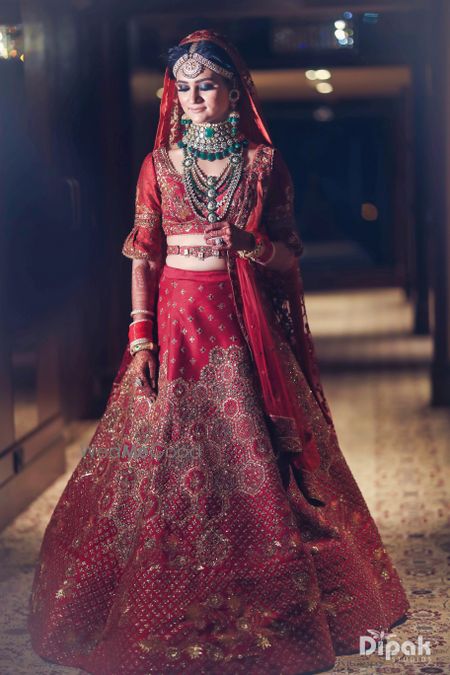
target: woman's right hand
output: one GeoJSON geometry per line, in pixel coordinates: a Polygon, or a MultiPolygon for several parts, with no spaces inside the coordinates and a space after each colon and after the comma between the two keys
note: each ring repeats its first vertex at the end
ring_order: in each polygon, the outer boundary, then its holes
{"type": "Polygon", "coordinates": [[[156,352],[146,349],[142,349],[135,353],[132,358],[132,368],[134,377],[135,377],[137,386],[142,386],[142,387],[149,398],[155,399],[157,395],[157,378],[158,358],[156,352]],[[138,381],[141,380],[142,384],[138,381]]]}

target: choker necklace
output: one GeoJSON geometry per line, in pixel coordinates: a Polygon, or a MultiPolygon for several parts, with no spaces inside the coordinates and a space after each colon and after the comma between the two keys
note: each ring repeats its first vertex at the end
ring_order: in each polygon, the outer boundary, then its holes
{"type": "Polygon", "coordinates": [[[232,112],[226,121],[215,123],[194,124],[190,119],[182,118],[182,123],[185,127],[183,139],[178,144],[183,150],[183,180],[191,207],[199,218],[210,223],[225,220],[228,210],[242,174],[243,160],[243,148],[247,146],[248,142],[242,135],[238,137],[237,126],[240,117],[232,112]],[[198,166],[198,159],[203,159],[211,161],[229,158],[228,164],[219,176],[209,176],[198,166]]]}
{"type": "Polygon", "coordinates": [[[239,113],[231,112],[227,119],[222,122],[195,124],[184,115],[180,121],[185,128],[183,134],[183,140],[178,142],[179,147],[187,150],[191,156],[212,161],[222,159],[240,152],[242,148],[248,145],[248,141],[241,135],[238,136],[237,126],[239,122],[239,113]]]}

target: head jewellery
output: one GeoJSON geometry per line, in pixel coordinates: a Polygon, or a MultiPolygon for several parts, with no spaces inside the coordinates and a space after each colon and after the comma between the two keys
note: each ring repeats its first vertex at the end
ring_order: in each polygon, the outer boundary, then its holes
{"type": "Polygon", "coordinates": [[[218,65],[197,52],[198,44],[197,42],[193,42],[190,46],[188,52],[180,57],[175,63],[173,67],[173,74],[176,79],[180,67],[183,74],[189,78],[196,78],[206,67],[226,78],[231,80],[234,76],[233,72],[226,69],[218,65]]]}

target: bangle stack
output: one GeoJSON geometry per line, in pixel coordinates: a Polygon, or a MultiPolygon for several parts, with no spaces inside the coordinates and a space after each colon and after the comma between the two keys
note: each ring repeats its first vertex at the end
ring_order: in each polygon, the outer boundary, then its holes
{"type": "MultiPolygon", "coordinates": [[[[129,340],[129,352],[132,355],[144,349],[153,351],[157,351],[158,345],[151,340],[153,333],[153,319],[139,319],[132,322],[129,326],[129,330],[128,334],[129,340]]],[[[133,310],[130,315],[139,314],[145,314],[154,315],[154,312],[147,310],[133,310]]]]}

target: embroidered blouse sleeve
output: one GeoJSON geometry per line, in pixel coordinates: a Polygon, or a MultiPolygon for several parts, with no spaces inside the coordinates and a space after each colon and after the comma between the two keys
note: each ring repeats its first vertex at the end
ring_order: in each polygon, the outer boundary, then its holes
{"type": "Polygon", "coordinates": [[[291,175],[279,151],[275,148],[273,159],[272,169],[270,173],[268,189],[262,216],[262,222],[265,231],[272,241],[281,241],[298,257],[303,253],[303,244],[297,230],[294,213],[294,190],[291,175]]]}
{"type": "Polygon", "coordinates": [[[137,183],[136,191],[134,225],[123,243],[122,252],[126,257],[134,259],[146,259],[149,263],[150,268],[155,269],[162,265],[164,237],[162,225],[161,200],[152,154],[151,152],[145,158],[141,167],[137,183]]]}

